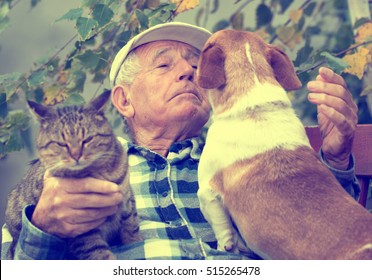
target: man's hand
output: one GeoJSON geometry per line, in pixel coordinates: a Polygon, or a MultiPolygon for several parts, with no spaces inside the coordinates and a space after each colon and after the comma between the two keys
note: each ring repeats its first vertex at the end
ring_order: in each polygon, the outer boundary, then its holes
{"type": "Polygon", "coordinates": [[[92,178],[74,179],[52,177],[47,171],[44,178],[44,187],[41,196],[32,216],[32,223],[40,229],[48,233],[64,238],[72,238],[89,231],[99,226],[105,221],[107,217],[116,213],[120,204],[124,197],[115,183],[92,178]]]}
{"type": "Polygon", "coordinates": [[[318,122],[323,141],[322,149],[324,154],[325,160],[333,167],[337,169],[344,170],[348,168],[351,151],[356,127],[358,119],[358,108],[354,102],[351,94],[347,88],[345,80],[340,76],[336,74],[330,69],[323,67],[319,69],[319,74],[314,81],[309,82],[307,86],[310,92],[308,96],[309,101],[318,105],[318,122]]]}

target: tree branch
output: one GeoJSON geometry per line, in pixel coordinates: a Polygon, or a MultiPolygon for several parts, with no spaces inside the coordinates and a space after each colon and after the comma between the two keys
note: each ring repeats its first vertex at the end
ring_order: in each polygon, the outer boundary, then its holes
{"type": "MultiPolygon", "coordinates": [[[[339,52],[335,54],[332,54],[333,56],[338,57],[361,46],[367,45],[372,43],[372,39],[371,41],[368,41],[360,43],[349,48],[339,52]]],[[[317,68],[321,66],[327,62],[327,61],[328,60],[324,59],[318,62],[314,65],[309,68],[303,70],[297,73],[297,75],[303,74],[303,73],[307,72],[312,71],[317,68]]]]}
{"type": "MultiPolygon", "coordinates": [[[[298,10],[302,10],[313,0],[306,0],[299,8],[298,10]]],[[[276,33],[269,42],[269,44],[272,44],[278,37],[278,36],[276,33]]],[[[291,21],[290,17],[284,24],[284,26],[287,26],[291,21]]]]}
{"type": "Polygon", "coordinates": [[[31,74],[40,70],[47,66],[51,61],[55,58],[77,37],[77,34],[76,34],[63,45],[48,61],[36,68],[36,70],[31,71],[31,73],[26,76],[15,89],[14,92],[18,91],[21,86],[30,78],[31,74]]]}

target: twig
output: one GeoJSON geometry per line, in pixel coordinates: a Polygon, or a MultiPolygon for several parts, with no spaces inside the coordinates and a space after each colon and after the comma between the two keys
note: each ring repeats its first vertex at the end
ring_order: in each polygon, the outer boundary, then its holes
{"type": "MultiPolygon", "coordinates": [[[[361,46],[367,45],[371,43],[372,43],[372,39],[371,41],[368,41],[360,43],[349,48],[345,50],[339,52],[335,54],[332,54],[333,56],[338,57],[361,46]]],[[[299,75],[309,71],[311,71],[319,67],[327,62],[327,61],[325,58],[309,68],[303,70],[297,73],[297,75],[299,75]]]]}
{"type": "Polygon", "coordinates": [[[15,89],[14,92],[17,92],[20,87],[28,80],[33,72],[36,72],[44,68],[45,67],[56,57],[74,40],[77,36],[77,34],[76,34],[63,45],[49,60],[42,65],[40,66],[35,70],[31,71],[31,74],[27,75],[20,83],[15,89]]]}
{"type": "Polygon", "coordinates": [[[337,57],[338,57],[344,54],[357,48],[361,46],[367,45],[372,43],[372,40],[364,42],[354,45],[351,47],[345,50],[339,52],[335,54],[333,55],[337,57]]]}
{"type": "MultiPolygon", "coordinates": [[[[299,10],[303,10],[312,0],[306,0],[299,8],[299,10]]],[[[269,42],[271,44],[277,39],[278,35],[276,33],[269,42]]],[[[291,21],[290,17],[284,24],[284,26],[287,26],[291,21]]]]}
{"type": "Polygon", "coordinates": [[[326,61],[328,60],[324,59],[320,61],[311,67],[303,70],[296,73],[298,75],[300,75],[306,72],[312,71],[317,68],[326,63],[326,61]]]}

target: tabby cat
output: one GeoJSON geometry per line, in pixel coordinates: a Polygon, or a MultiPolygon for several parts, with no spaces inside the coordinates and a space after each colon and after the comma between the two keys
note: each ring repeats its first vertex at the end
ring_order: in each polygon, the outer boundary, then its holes
{"type": "Polygon", "coordinates": [[[68,259],[115,259],[114,255],[109,248],[113,245],[126,244],[142,240],[139,231],[139,226],[134,197],[129,184],[128,165],[127,155],[122,146],[116,138],[103,112],[110,95],[110,90],[93,99],[87,106],[71,106],[56,108],[43,106],[29,100],[29,105],[36,115],[40,123],[40,129],[37,140],[37,147],[40,158],[32,162],[30,168],[21,182],[16,185],[9,195],[5,219],[13,239],[8,258],[13,258],[15,246],[21,230],[21,213],[23,208],[29,204],[37,205],[43,186],[43,177],[46,170],[56,177],[84,178],[88,176],[113,182],[121,186],[124,197],[121,209],[117,214],[111,216],[99,227],[75,238],[68,239],[68,259]]]}

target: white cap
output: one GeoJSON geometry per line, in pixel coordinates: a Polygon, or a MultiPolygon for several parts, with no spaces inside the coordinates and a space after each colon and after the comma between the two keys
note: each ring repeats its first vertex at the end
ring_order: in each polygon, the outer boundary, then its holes
{"type": "Polygon", "coordinates": [[[114,59],[112,63],[109,77],[112,85],[114,85],[115,80],[122,64],[130,52],[132,50],[139,46],[150,42],[162,40],[170,40],[179,41],[190,45],[198,49],[198,50],[202,50],[205,43],[211,35],[209,31],[203,28],[194,25],[178,22],[167,22],[169,23],[160,24],[156,25],[133,37],[117,54],[114,59]]]}

